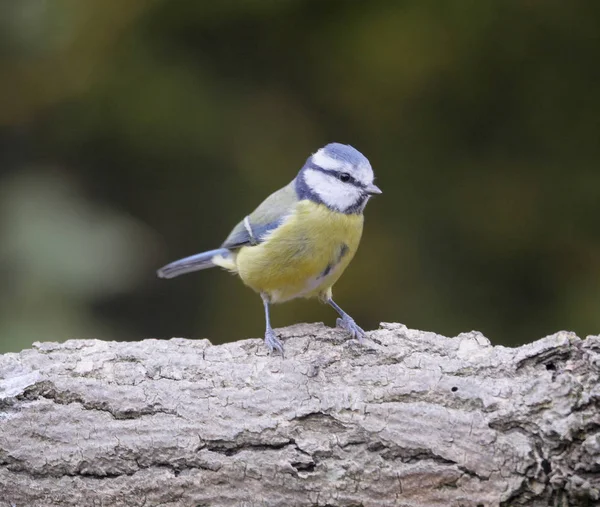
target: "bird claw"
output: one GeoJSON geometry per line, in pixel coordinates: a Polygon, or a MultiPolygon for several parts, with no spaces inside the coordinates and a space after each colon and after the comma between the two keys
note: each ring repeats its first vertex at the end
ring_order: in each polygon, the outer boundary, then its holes
{"type": "Polygon", "coordinates": [[[356,339],[362,344],[365,337],[365,331],[359,326],[356,323],[352,318],[347,315],[341,318],[337,318],[336,323],[338,327],[343,329],[350,333],[352,337],[356,339]]]}
{"type": "Polygon", "coordinates": [[[268,329],[265,334],[265,343],[269,350],[272,355],[275,350],[279,352],[283,358],[284,356],[283,345],[280,340],[276,336],[276,335],[272,329],[268,329]]]}

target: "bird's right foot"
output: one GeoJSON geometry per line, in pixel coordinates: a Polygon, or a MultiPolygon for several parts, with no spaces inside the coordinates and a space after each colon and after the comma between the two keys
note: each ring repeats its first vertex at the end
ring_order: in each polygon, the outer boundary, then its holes
{"type": "Polygon", "coordinates": [[[358,342],[362,344],[364,340],[365,336],[365,331],[361,327],[357,325],[353,318],[351,318],[348,314],[344,314],[343,318],[338,318],[336,321],[337,327],[341,328],[349,332],[352,337],[358,340],[358,342]]]}
{"type": "Polygon", "coordinates": [[[265,334],[265,343],[268,348],[271,354],[273,354],[275,350],[279,352],[283,358],[284,356],[283,345],[276,335],[272,329],[268,329],[265,334]]]}

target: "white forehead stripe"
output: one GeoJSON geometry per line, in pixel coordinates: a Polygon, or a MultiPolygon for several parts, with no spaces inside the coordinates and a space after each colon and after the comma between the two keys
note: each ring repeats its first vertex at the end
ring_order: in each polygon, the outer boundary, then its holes
{"type": "Polygon", "coordinates": [[[328,207],[336,209],[340,211],[344,211],[352,207],[358,202],[362,195],[362,190],[352,185],[342,184],[335,176],[312,169],[306,169],[304,173],[305,182],[313,192],[317,194],[320,198],[328,207]]]}
{"type": "Polygon", "coordinates": [[[324,148],[320,148],[316,153],[312,155],[312,162],[317,166],[325,170],[340,170],[345,168],[349,165],[347,163],[341,160],[336,159],[326,154],[324,148]]]}
{"type": "Polygon", "coordinates": [[[373,183],[374,178],[374,174],[370,164],[367,162],[356,167],[353,173],[353,176],[364,185],[368,185],[373,183]]]}

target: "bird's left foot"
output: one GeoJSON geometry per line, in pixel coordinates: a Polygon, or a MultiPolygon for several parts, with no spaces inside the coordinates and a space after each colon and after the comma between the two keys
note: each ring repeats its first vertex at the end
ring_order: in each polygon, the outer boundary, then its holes
{"type": "Polygon", "coordinates": [[[337,327],[344,329],[350,333],[353,338],[357,339],[362,344],[365,337],[365,331],[359,326],[356,323],[349,315],[345,315],[345,316],[336,320],[337,327]]]}

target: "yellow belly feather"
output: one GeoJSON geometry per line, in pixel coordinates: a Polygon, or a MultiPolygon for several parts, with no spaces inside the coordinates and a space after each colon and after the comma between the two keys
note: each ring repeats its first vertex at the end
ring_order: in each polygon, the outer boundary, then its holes
{"type": "Polygon", "coordinates": [[[257,292],[267,293],[272,302],[281,302],[300,297],[327,297],[330,288],[339,278],[353,257],[359,245],[363,226],[363,215],[347,215],[329,210],[326,206],[307,201],[302,201],[297,204],[295,212],[284,224],[272,232],[264,242],[255,246],[242,247],[228,263],[217,263],[228,269],[237,272],[244,283],[257,292]]]}

